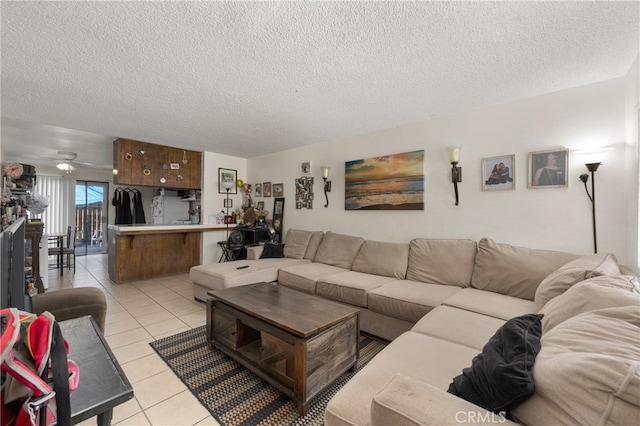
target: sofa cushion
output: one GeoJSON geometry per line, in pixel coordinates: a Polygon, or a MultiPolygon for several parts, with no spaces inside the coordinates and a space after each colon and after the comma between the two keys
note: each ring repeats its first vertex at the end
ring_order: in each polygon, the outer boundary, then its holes
{"type": "Polygon", "coordinates": [[[281,258],[285,257],[284,252],[285,244],[279,244],[268,242],[264,244],[264,247],[260,256],[260,259],[271,258],[281,258]]]}
{"type": "Polygon", "coordinates": [[[380,426],[398,425],[407,426],[440,425],[459,425],[467,423],[477,425],[517,425],[498,414],[484,412],[477,406],[450,394],[434,386],[406,375],[398,374],[379,392],[374,397],[371,409],[371,426],[380,426]],[[429,404],[424,404],[427,397],[429,404]]]}
{"type": "MultiPolygon", "coordinates": [[[[306,263],[298,265],[294,265],[290,267],[284,267],[279,270],[277,275],[277,279],[280,284],[295,288],[304,291],[311,293],[315,293],[318,279],[330,277],[332,275],[346,272],[346,269],[320,263],[306,263]]],[[[309,262],[305,260],[303,262],[309,262]]]]}
{"type": "Polygon", "coordinates": [[[609,424],[628,425],[640,423],[640,341],[640,309],[637,305],[596,310],[575,316],[557,326],[542,336],[542,347],[533,370],[536,391],[534,395],[511,412],[513,417],[522,424],[535,425],[566,424],[601,425],[609,424]]]}
{"type": "MultiPolygon", "coordinates": [[[[371,423],[371,406],[374,396],[399,373],[413,377],[445,391],[452,378],[468,365],[477,351],[463,346],[421,334],[409,331],[402,334],[386,347],[344,385],[328,403],[325,412],[325,425],[367,425],[371,423]]],[[[423,404],[429,403],[427,394],[423,404]]]]}
{"type": "Polygon", "coordinates": [[[311,237],[304,255],[304,259],[307,259],[313,261],[316,255],[318,249],[322,241],[324,236],[324,232],[320,231],[312,231],[311,237]]]}
{"type": "MultiPolygon", "coordinates": [[[[281,267],[309,263],[309,261],[300,259],[274,258],[269,259],[249,260],[243,260],[221,263],[214,263],[194,266],[190,269],[189,278],[194,283],[211,290],[227,288],[242,285],[259,282],[271,282],[276,280],[278,276],[278,272],[281,267]],[[237,269],[240,266],[245,266],[249,264],[249,268],[237,269]]],[[[206,291],[193,295],[200,300],[206,300],[206,291]]]]}
{"type": "Polygon", "coordinates": [[[579,314],[600,309],[621,306],[640,306],[640,296],[638,282],[636,277],[619,275],[617,276],[602,276],[593,278],[574,285],[561,295],[554,298],[541,309],[540,313],[545,315],[542,322],[544,334],[564,321],[579,314]]]}
{"type": "Polygon", "coordinates": [[[318,279],[316,286],[316,294],[326,298],[343,302],[362,307],[367,307],[367,295],[369,291],[395,280],[392,278],[383,276],[351,271],[347,271],[318,279]]]}
{"type": "Polygon", "coordinates": [[[368,292],[368,307],[371,311],[412,322],[416,322],[435,307],[441,304],[443,300],[447,299],[457,292],[461,291],[461,287],[447,286],[417,282],[405,280],[398,280],[383,285],[368,292]]]}
{"type": "Polygon", "coordinates": [[[534,304],[530,301],[510,296],[469,288],[465,288],[443,301],[444,305],[455,307],[504,320],[507,320],[514,317],[535,312],[533,308],[534,304]]]}
{"type": "Polygon", "coordinates": [[[382,242],[365,240],[354,261],[351,269],[354,271],[400,279],[404,279],[407,271],[407,266],[409,254],[409,244],[382,242]]]}
{"type": "Polygon", "coordinates": [[[353,263],[364,241],[362,237],[351,236],[347,235],[334,233],[329,231],[324,236],[313,261],[350,270],[353,263]]]}
{"type": "Polygon", "coordinates": [[[471,280],[477,248],[477,244],[474,240],[456,239],[415,239],[410,242],[410,248],[407,275],[408,280],[437,284],[467,287],[471,286],[471,280]]]}
{"type": "Polygon", "coordinates": [[[534,314],[529,314],[508,320],[495,334],[484,347],[481,353],[473,359],[471,367],[463,370],[462,374],[454,378],[447,391],[492,412],[508,411],[533,394],[534,390],[533,376],[531,371],[536,357],[541,347],[540,338],[542,333],[541,324],[542,315],[534,314]]]}
{"type": "Polygon", "coordinates": [[[459,344],[481,351],[484,346],[496,332],[505,322],[504,320],[449,306],[440,305],[436,307],[420,319],[414,326],[411,331],[428,335],[459,344]]]}
{"type": "Polygon", "coordinates": [[[508,295],[529,300],[534,300],[536,290],[541,281],[548,275],[568,262],[579,257],[569,253],[554,251],[533,249],[513,246],[508,244],[497,243],[490,239],[482,238],[479,242],[471,284],[475,288],[508,295]]]}
{"type": "Polygon", "coordinates": [[[561,294],[573,285],[579,282],[596,276],[607,275],[619,275],[620,271],[617,260],[613,254],[608,253],[583,256],[569,262],[550,274],[541,282],[536,291],[534,300],[536,311],[540,310],[548,301],[561,294]]]}
{"type": "Polygon", "coordinates": [[[291,229],[287,231],[285,242],[286,244],[284,248],[284,256],[288,258],[303,259],[306,250],[309,242],[311,238],[311,232],[302,230],[291,229]]]}

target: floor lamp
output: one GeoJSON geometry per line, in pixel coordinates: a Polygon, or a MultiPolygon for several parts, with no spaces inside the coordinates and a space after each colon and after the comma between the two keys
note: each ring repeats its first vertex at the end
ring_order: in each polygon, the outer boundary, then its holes
{"type": "Polygon", "coordinates": [[[233,182],[228,181],[224,181],[222,182],[222,186],[226,191],[226,198],[224,204],[226,208],[226,214],[225,218],[226,228],[226,241],[228,245],[229,233],[229,209],[231,206],[231,200],[229,197],[229,193],[230,189],[236,184],[233,182]]]}
{"type": "Polygon", "coordinates": [[[595,200],[595,173],[602,163],[602,161],[613,148],[609,147],[595,150],[583,151],[577,151],[576,154],[583,154],[589,157],[586,160],[585,165],[591,174],[591,194],[588,189],[587,184],[589,178],[589,174],[581,174],[579,178],[583,183],[587,194],[591,203],[592,217],[593,242],[594,244],[594,253],[597,253],[596,209],[595,200]]]}

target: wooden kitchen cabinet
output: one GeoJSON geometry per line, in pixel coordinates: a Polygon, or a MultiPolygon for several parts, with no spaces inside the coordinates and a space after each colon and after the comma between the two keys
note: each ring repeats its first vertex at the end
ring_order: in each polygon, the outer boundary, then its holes
{"type": "Polygon", "coordinates": [[[144,142],[121,138],[114,141],[114,183],[120,185],[147,186],[161,188],[184,189],[201,189],[202,183],[202,153],[198,151],[187,150],[144,142]]]}

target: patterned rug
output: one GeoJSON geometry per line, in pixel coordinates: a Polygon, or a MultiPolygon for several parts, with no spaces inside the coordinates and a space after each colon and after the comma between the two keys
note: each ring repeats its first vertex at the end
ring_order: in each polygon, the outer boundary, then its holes
{"type": "MultiPolygon", "coordinates": [[[[205,325],[188,331],[149,343],[153,348],[198,399],[222,425],[228,426],[237,425],[323,425],[325,407],[334,394],[355,374],[346,372],[311,402],[307,416],[299,416],[295,405],[291,399],[217,349],[211,350],[206,342],[205,333],[205,325]]],[[[363,335],[360,340],[360,357],[357,363],[356,372],[360,369],[387,345],[385,343],[363,335]]]]}

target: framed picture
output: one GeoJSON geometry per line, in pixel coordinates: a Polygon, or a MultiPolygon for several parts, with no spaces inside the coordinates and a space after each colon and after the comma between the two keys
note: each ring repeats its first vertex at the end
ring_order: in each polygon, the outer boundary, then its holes
{"type": "Polygon", "coordinates": [[[283,218],[284,210],[285,198],[275,198],[274,201],[273,217],[272,226],[275,232],[274,242],[279,243],[282,241],[282,230],[283,218]]]}
{"type": "Polygon", "coordinates": [[[228,193],[231,194],[237,194],[237,184],[236,186],[237,178],[237,171],[232,169],[218,168],[218,192],[222,194],[227,194],[227,191],[222,185],[223,182],[232,182],[233,184],[231,188],[228,193]]]}
{"type": "Polygon", "coordinates": [[[271,182],[264,182],[262,186],[263,186],[262,191],[263,189],[263,197],[271,197],[271,182]]]}
{"type": "Polygon", "coordinates": [[[226,208],[233,208],[233,199],[228,198],[230,199],[224,199],[224,205],[222,205],[226,208]]]}
{"type": "Polygon", "coordinates": [[[304,174],[310,174],[311,172],[311,161],[309,161],[301,163],[301,173],[304,174]]]}
{"type": "Polygon", "coordinates": [[[295,195],[296,209],[313,209],[313,201],[314,197],[313,192],[313,188],[314,178],[310,176],[302,176],[302,177],[295,179],[296,197],[295,195]]]}
{"type": "Polygon", "coordinates": [[[424,210],[424,150],[408,152],[345,162],[345,210],[424,210]]]}
{"type": "Polygon", "coordinates": [[[511,190],[515,189],[515,182],[514,178],[515,174],[515,155],[504,155],[506,156],[501,156],[486,158],[482,159],[482,190],[486,191],[511,190]]]}
{"type": "Polygon", "coordinates": [[[556,188],[568,186],[568,149],[561,148],[552,150],[533,152],[529,152],[529,161],[528,188],[556,188]]]}
{"type": "Polygon", "coordinates": [[[259,210],[264,210],[264,201],[258,201],[256,205],[258,211],[259,210]]]}
{"type": "Polygon", "coordinates": [[[257,183],[255,186],[255,197],[262,197],[262,185],[261,183],[257,183]]]}
{"type": "Polygon", "coordinates": [[[283,195],[283,183],[276,183],[278,184],[273,184],[273,196],[276,197],[282,197],[283,195]]]}

